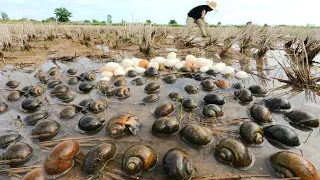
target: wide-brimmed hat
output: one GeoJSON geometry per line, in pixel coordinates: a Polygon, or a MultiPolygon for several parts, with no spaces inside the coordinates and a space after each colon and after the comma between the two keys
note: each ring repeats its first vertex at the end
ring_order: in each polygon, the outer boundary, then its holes
{"type": "Polygon", "coordinates": [[[207,1],[206,1],[208,6],[212,9],[217,12],[219,10],[216,9],[217,5],[217,3],[216,3],[212,1],[213,2],[207,1]]]}

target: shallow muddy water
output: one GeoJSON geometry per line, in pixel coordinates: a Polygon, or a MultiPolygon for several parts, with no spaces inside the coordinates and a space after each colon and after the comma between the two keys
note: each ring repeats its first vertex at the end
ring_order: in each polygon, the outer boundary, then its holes
{"type": "MultiPolygon", "coordinates": [[[[192,122],[199,122],[202,118],[200,113],[204,105],[203,98],[208,93],[202,90],[196,94],[190,95],[185,92],[183,88],[186,85],[196,85],[200,86],[200,82],[193,79],[185,78],[179,78],[175,84],[166,84],[160,79],[147,79],[147,82],[158,81],[161,85],[160,96],[160,100],[154,103],[142,105],[141,103],[143,98],[147,95],[144,91],[145,85],[139,86],[133,86],[130,83],[133,78],[126,78],[127,84],[131,91],[131,95],[129,98],[120,100],[113,97],[108,97],[109,105],[105,111],[97,115],[108,122],[111,117],[119,113],[130,113],[137,116],[142,126],[139,133],[135,136],[129,133],[123,137],[115,139],[108,136],[105,131],[106,124],[99,132],[88,134],[82,134],[75,131],[79,119],[84,115],[80,113],[70,120],[63,120],[59,118],[59,113],[64,106],[56,104],[58,100],[49,96],[50,89],[47,89],[45,94],[37,98],[45,102],[41,107],[41,110],[48,110],[50,114],[49,118],[57,121],[62,124],[62,129],[54,139],[84,137],[89,136],[110,138],[109,142],[113,142],[117,145],[118,152],[115,158],[107,164],[111,166],[115,169],[121,170],[121,162],[123,153],[130,147],[137,144],[142,144],[149,145],[156,150],[158,157],[158,161],[156,167],[152,170],[138,175],[142,179],[167,179],[162,166],[162,160],[165,153],[172,148],[181,148],[186,150],[190,156],[197,171],[195,175],[221,175],[226,174],[230,175],[249,174],[255,175],[260,174],[270,175],[272,177],[276,177],[269,166],[267,160],[270,155],[281,150],[273,146],[266,141],[260,147],[248,146],[255,160],[253,166],[249,169],[245,171],[240,171],[230,166],[218,162],[213,155],[215,145],[223,138],[237,135],[226,134],[218,136],[213,135],[214,141],[209,147],[201,148],[196,148],[184,142],[178,134],[166,137],[162,137],[154,136],[151,132],[151,126],[156,119],[151,112],[160,104],[166,102],[172,102],[167,95],[173,91],[181,92],[185,97],[191,97],[198,101],[199,108],[192,113],[187,112],[183,112],[182,127],[186,124],[192,122]],[[48,102],[44,101],[47,97],[48,102]]],[[[6,97],[9,91],[1,90],[1,100],[9,104],[9,110],[0,115],[0,124],[1,122],[0,134],[16,131],[22,134],[24,138],[20,141],[30,144],[35,150],[31,160],[23,166],[42,165],[45,158],[49,151],[40,148],[39,141],[31,139],[30,134],[32,127],[27,125],[16,123],[11,119],[20,115],[22,119],[29,114],[19,111],[20,105],[24,97],[14,103],[6,101],[6,97]]],[[[313,93],[301,92],[291,87],[287,87],[277,81],[267,81],[256,76],[252,76],[247,80],[242,81],[248,87],[253,84],[261,84],[271,90],[268,96],[272,97],[281,96],[289,99],[294,109],[302,109],[306,110],[320,117],[320,107],[319,105],[320,97],[313,93]]],[[[296,153],[301,154],[315,165],[317,169],[320,169],[320,136],[319,129],[315,129],[306,143],[303,142],[308,138],[309,132],[305,132],[295,129],[283,118],[282,114],[272,113],[275,123],[285,125],[293,129],[299,135],[301,146],[288,150],[296,153]]],[[[228,120],[239,118],[248,118],[247,110],[254,103],[259,102],[262,98],[254,98],[254,101],[248,105],[241,105],[233,97],[233,88],[226,90],[219,89],[212,91],[226,97],[226,103],[223,107],[225,116],[221,118],[222,122],[228,120]]],[[[93,62],[88,59],[80,59],[76,62],[67,64],[58,63],[62,77],[63,82],[66,83],[67,77],[65,71],[70,67],[78,69],[78,74],[87,71],[99,69],[103,64],[93,62]]],[[[88,94],[83,94],[78,92],[78,84],[70,87],[77,97],[69,104],[78,104],[81,100],[90,98],[95,99],[106,99],[106,97],[95,89],[88,94]]],[[[34,78],[34,72],[29,74],[15,71],[11,74],[10,78],[21,82],[18,89],[30,84],[24,75],[28,76],[32,84],[35,85],[39,82],[34,78]]],[[[81,169],[81,165],[77,162],[72,170],[59,179],[86,179],[91,176],[80,173],[81,169]]],[[[254,62],[244,64],[233,61],[230,63],[237,69],[245,69],[249,68],[253,69],[259,66],[267,66],[276,65],[276,62],[270,57],[267,65],[254,62]]],[[[259,75],[265,74],[270,77],[284,77],[284,73],[279,70],[279,66],[273,66],[273,70],[255,71],[259,75]]],[[[55,64],[49,62],[37,68],[46,71],[55,66],[55,64]]],[[[0,77],[0,87],[3,88],[8,79],[2,75],[0,77]]],[[[170,115],[179,118],[178,110],[176,110],[170,115]]],[[[1,179],[9,179],[8,175],[3,173],[0,176],[1,179]]],[[[234,78],[227,81],[234,83],[240,81],[234,78]]],[[[89,147],[81,147],[82,150],[89,150],[89,147]]],[[[237,130],[239,126],[230,127],[237,130]]],[[[8,168],[6,165],[0,168],[8,168]]],[[[96,79],[100,78],[98,73],[96,79]]]]}

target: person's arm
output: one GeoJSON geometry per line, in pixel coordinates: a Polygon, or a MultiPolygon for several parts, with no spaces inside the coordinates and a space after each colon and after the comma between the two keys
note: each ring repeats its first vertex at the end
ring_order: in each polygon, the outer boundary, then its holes
{"type": "Polygon", "coordinates": [[[206,14],[206,10],[203,10],[202,12],[201,19],[203,19],[203,21],[206,14]]]}

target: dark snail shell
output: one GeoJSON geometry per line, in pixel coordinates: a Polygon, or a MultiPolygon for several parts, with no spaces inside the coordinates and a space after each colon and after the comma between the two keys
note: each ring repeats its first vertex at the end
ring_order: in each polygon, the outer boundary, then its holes
{"type": "Polygon", "coordinates": [[[31,86],[27,86],[23,87],[21,91],[26,94],[28,93],[33,86],[29,85],[31,86]]]}
{"type": "Polygon", "coordinates": [[[224,89],[228,89],[232,86],[231,85],[227,80],[223,79],[220,79],[216,81],[216,85],[220,88],[224,89]]]}
{"type": "Polygon", "coordinates": [[[165,171],[171,179],[178,180],[190,180],[194,172],[195,171],[191,160],[189,156],[186,151],[185,151],[181,149],[175,148],[170,150],[164,155],[163,162],[163,166],[165,171]]]}
{"type": "Polygon", "coordinates": [[[269,158],[269,161],[272,168],[277,175],[282,178],[289,178],[298,177],[302,180],[319,180],[320,176],[315,166],[309,161],[303,157],[299,155],[292,152],[286,151],[282,151],[274,154],[269,158]]]}
{"type": "Polygon", "coordinates": [[[178,70],[185,73],[192,72],[192,69],[188,67],[184,66],[178,70]]]}
{"type": "Polygon", "coordinates": [[[261,105],[256,104],[250,108],[249,109],[248,113],[251,118],[256,122],[259,124],[267,124],[273,122],[271,114],[269,110],[265,107],[261,105]]]}
{"type": "Polygon", "coordinates": [[[2,148],[2,149],[7,147],[8,146],[12,143],[16,142],[20,140],[22,136],[20,134],[16,133],[8,133],[10,134],[5,134],[0,136],[0,148],[2,148]]]}
{"type": "Polygon", "coordinates": [[[316,116],[309,112],[301,110],[294,110],[284,115],[288,118],[288,120],[294,123],[301,124],[304,126],[309,127],[315,127],[313,128],[319,127],[319,118],[316,117],[316,116]]]}
{"type": "Polygon", "coordinates": [[[74,85],[78,83],[79,81],[79,77],[73,76],[75,77],[70,77],[67,82],[67,84],[72,85],[74,85]]]}
{"type": "Polygon", "coordinates": [[[79,107],[70,105],[70,106],[65,107],[65,108],[60,111],[60,118],[65,119],[70,119],[74,117],[79,111],[80,108],[79,107]]]}
{"type": "Polygon", "coordinates": [[[87,109],[87,108],[90,104],[92,101],[92,99],[86,99],[82,100],[81,102],[79,102],[78,106],[84,108],[82,109],[87,109]]]}
{"type": "Polygon", "coordinates": [[[97,118],[93,116],[88,116],[90,115],[86,116],[85,116],[80,119],[78,123],[78,127],[83,131],[85,132],[89,132],[96,131],[102,128],[105,123],[105,120],[103,119],[97,118]]]}
{"type": "Polygon", "coordinates": [[[50,114],[46,111],[42,111],[42,112],[35,113],[27,116],[27,117],[24,118],[24,120],[28,125],[33,126],[39,122],[40,121],[47,118],[49,115],[50,114]]]}
{"type": "Polygon", "coordinates": [[[81,73],[79,76],[81,79],[89,81],[93,81],[95,79],[96,75],[93,73],[81,73]]]}
{"type": "Polygon", "coordinates": [[[56,136],[60,130],[61,125],[57,122],[53,120],[44,120],[37,123],[34,129],[32,129],[31,134],[32,138],[37,139],[38,139],[41,141],[45,140],[50,139],[56,136]]]}
{"type": "Polygon", "coordinates": [[[49,81],[47,84],[48,89],[49,88],[53,88],[58,85],[62,83],[60,80],[51,80],[53,81],[49,81]]]}
{"type": "Polygon", "coordinates": [[[207,72],[206,70],[206,74],[213,75],[214,76],[218,74],[219,74],[219,72],[215,70],[211,69],[210,68],[207,72]]]}
{"type": "Polygon", "coordinates": [[[67,70],[67,73],[70,75],[75,75],[77,72],[77,70],[73,68],[71,68],[67,70]]]}
{"type": "Polygon", "coordinates": [[[56,67],[52,67],[54,68],[50,68],[50,69],[47,73],[51,76],[58,76],[59,74],[59,69],[56,67]]]}
{"type": "Polygon", "coordinates": [[[144,91],[148,94],[152,94],[158,92],[160,89],[160,84],[156,83],[157,82],[153,82],[148,84],[147,84],[144,89],[144,91]]]}
{"type": "Polygon", "coordinates": [[[154,77],[159,76],[159,73],[157,69],[153,67],[149,67],[145,70],[144,74],[149,77],[154,77]]]}
{"type": "Polygon", "coordinates": [[[150,146],[144,145],[135,145],[128,149],[124,154],[122,161],[122,168],[124,172],[130,175],[137,175],[145,171],[152,170],[150,169],[154,168],[157,162],[157,156],[156,151],[151,148],[150,146]]]}
{"type": "Polygon", "coordinates": [[[249,144],[262,144],[264,140],[263,137],[264,137],[262,128],[259,127],[256,123],[252,122],[244,122],[240,127],[240,136],[242,140],[249,144]]]}
{"type": "Polygon", "coordinates": [[[194,79],[197,81],[202,81],[206,79],[208,77],[206,76],[202,73],[198,73],[194,75],[194,79]]]}
{"type": "Polygon", "coordinates": [[[202,86],[203,90],[208,91],[212,91],[216,89],[217,89],[217,85],[215,84],[214,80],[210,79],[205,79],[207,80],[203,80],[201,83],[201,88],[202,86]]]}
{"type": "Polygon", "coordinates": [[[109,96],[110,95],[114,95],[114,90],[115,92],[116,88],[112,86],[107,85],[109,86],[105,86],[99,87],[100,92],[104,94],[105,95],[109,96]]]}
{"type": "Polygon", "coordinates": [[[236,90],[234,93],[234,95],[240,102],[245,103],[249,103],[253,101],[253,97],[251,92],[249,90],[245,89],[240,89],[242,90],[236,90]]]}
{"type": "Polygon", "coordinates": [[[39,96],[43,94],[45,90],[43,86],[34,86],[36,87],[32,87],[29,92],[30,95],[35,97],[39,96]]]}
{"type": "Polygon", "coordinates": [[[181,102],[182,107],[187,111],[191,111],[196,109],[198,108],[198,104],[193,98],[187,97],[189,98],[183,98],[181,102]]]}
{"type": "Polygon", "coordinates": [[[116,89],[114,93],[115,97],[119,99],[128,98],[130,95],[130,88],[126,87],[120,87],[116,89]]]}
{"type": "Polygon", "coordinates": [[[200,88],[198,86],[194,85],[186,85],[184,88],[187,93],[190,94],[195,94],[199,92],[200,92],[200,88]]]}
{"type": "Polygon", "coordinates": [[[171,92],[169,95],[170,99],[174,101],[181,100],[185,97],[180,93],[176,92],[171,92]]]}
{"type": "Polygon", "coordinates": [[[273,125],[263,128],[264,134],[266,138],[272,145],[282,148],[288,149],[292,147],[295,147],[300,145],[300,141],[297,134],[291,129],[283,125],[273,125]]]}
{"type": "Polygon", "coordinates": [[[94,100],[96,101],[92,101],[89,105],[88,107],[89,111],[93,112],[94,113],[99,113],[105,110],[107,106],[107,102],[104,100],[94,100]]]}
{"type": "Polygon", "coordinates": [[[10,101],[16,101],[20,99],[20,97],[24,94],[20,91],[12,91],[12,93],[11,91],[7,97],[7,100],[10,101]]]}
{"type": "Polygon", "coordinates": [[[267,95],[268,91],[268,90],[260,85],[253,85],[249,87],[249,91],[251,91],[251,92],[254,96],[258,96],[262,97],[267,95]]]}
{"type": "Polygon", "coordinates": [[[38,101],[38,100],[32,98],[28,98],[23,101],[21,106],[22,108],[23,109],[27,111],[33,111],[37,110],[41,105],[43,103],[38,101]]]}
{"type": "Polygon", "coordinates": [[[140,77],[138,77],[136,78],[131,81],[131,85],[140,86],[144,84],[146,83],[144,82],[146,82],[144,78],[140,77]]]}
{"type": "Polygon", "coordinates": [[[107,162],[111,160],[111,159],[115,157],[117,150],[115,144],[111,143],[102,143],[92,148],[85,157],[83,163],[83,170],[88,174],[93,174],[97,173],[103,169],[107,162]]]}
{"type": "Polygon", "coordinates": [[[162,117],[164,118],[160,118],[155,121],[152,126],[152,131],[154,134],[161,135],[171,135],[177,133],[180,129],[180,123],[176,118],[168,117],[162,117]]]}
{"type": "Polygon", "coordinates": [[[122,86],[126,86],[126,80],[124,79],[119,79],[115,81],[114,80],[114,84],[113,82],[114,86],[118,87],[122,86]]]}
{"type": "Polygon", "coordinates": [[[15,80],[11,80],[7,82],[6,85],[8,87],[13,89],[18,87],[20,83],[18,83],[20,82],[15,80]]]}
{"type": "Polygon", "coordinates": [[[60,177],[66,173],[73,167],[74,163],[74,157],[79,153],[80,147],[79,143],[76,141],[71,140],[67,140],[60,143],[53,148],[48,155],[44,162],[44,164],[43,168],[47,178],[51,179],[60,177]]]}
{"type": "Polygon", "coordinates": [[[130,77],[135,77],[139,74],[134,70],[130,70],[127,72],[127,76],[130,77]]]}
{"type": "Polygon", "coordinates": [[[8,110],[9,106],[5,103],[0,101],[0,114],[6,112],[8,110]]]}
{"type": "Polygon", "coordinates": [[[151,94],[147,95],[147,96],[143,98],[143,102],[148,103],[152,103],[158,101],[160,98],[161,97],[157,94],[151,94]]]}
{"type": "Polygon", "coordinates": [[[243,170],[247,169],[251,167],[253,163],[253,159],[252,155],[246,146],[240,141],[234,138],[227,138],[222,140],[221,140],[217,146],[216,146],[214,154],[217,159],[223,163],[232,165],[234,168],[238,169],[243,170]]]}
{"type": "Polygon", "coordinates": [[[11,166],[15,166],[24,164],[29,161],[30,157],[33,155],[33,151],[34,151],[32,147],[25,143],[19,142],[11,144],[6,148],[6,150],[1,156],[1,158],[2,164],[6,164],[11,166]]]}
{"type": "Polygon", "coordinates": [[[174,107],[172,103],[168,102],[169,103],[164,103],[159,105],[154,111],[154,115],[159,118],[162,117],[168,116],[173,113],[174,109],[174,107]]]}
{"type": "Polygon", "coordinates": [[[174,84],[178,79],[176,75],[172,74],[168,75],[166,75],[163,79],[163,81],[167,84],[174,84]]]}
{"type": "Polygon", "coordinates": [[[26,174],[22,180],[46,180],[45,174],[44,173],[43,168],[36,168],[26,174]]]}
{"type": "Polygon", "coordinates": [[[39,81],[40,81],[45,84],[50,80],[50,76],[46,75],[42,75],[44,76],[40,76],[38,77],[39,81]]]}
{"type": "Polygon", "coordinates": [[[140,125],[139,121],[138,123],[138,118],[134,115],[126,113],[127,114],[119,114],[112,117],[108,123],[107,128],[106,126],[106,131],[111,137],[115,137],[116,138],[122,136],[129,130],[135,135],[137,135],[139,131],[140,125]]]}
{"type": "Polygon", "coordinates": [[[60,101],[65,102],[70,102],[74,100],[76,96],[75,94],[74,94],[69,90],[61,94],[57,95],[57,97],[60,101]]]}
{"type": "Polygon", "coordinates": [[[92,91],[92,89],[96,86],[92,83],[88,82],[82,82],[79,86],[79,90],[84,93],[88,93],[92,91]]]}
{"type": "Polygon", "coordinates": [[[207,94],[204,98],[205,103],[208,104],[224,105],[225,103],[225,98],[224,98],[219,95],[213,93],[211,94],[207,94]]]}
{"type": "Polygon", "coordinates": [[[245,89],[245,85],[243,83],[239,82],[234,84],[233,83],[232,87],[238,90],[245,89]]]}
{"type": "Polygon", "coordinates": [[[221,108],[217,105],[213,104],[208,104],[210,105],[206,105],[203,109],[202,112],[202,114],[205,118],[209,118],[222,117],[224,114],[221,108]]]}
{"type": "Polygon", "coordinates": [[[188,124],[182,128],[180,132],[181,134],[182,139],[189,143],[190,143],[197,146],[207,146],[211,144],[213,140],[212,135],[208,133],[208,131],[202,127],[196,124],[188,124]]]}
{"type": "Polygon", "coordinates": [[[68,91],[70,89],[65,85],[59,85],[55,86],[51,92],[49,93],[54,96],[57,95],[62,94],[68,91]]]}
{"type": "Polygon", "coordinates": [[[271,98],[266,100],[265,99],[265,104],[267,108],[268,108],[272,111],[280,112],[284,111],[284,112],[289,110],[291,109],[291,105],[289,100],[288,99],[280,98],[271,98]]]}

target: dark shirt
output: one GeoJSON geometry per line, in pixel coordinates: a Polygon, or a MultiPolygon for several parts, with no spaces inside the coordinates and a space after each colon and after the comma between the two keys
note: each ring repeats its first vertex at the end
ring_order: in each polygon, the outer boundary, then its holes
{"type": "Polygon", "coordinates": [[[199,6],[198,6],[194,8],[189,11],[188,16],[193,18],[196,19],[200,19],[202,15],[202,11],[205,10],[206,12],[206,13],[212,9],[207,5],[201,5],[199,6]]]}

